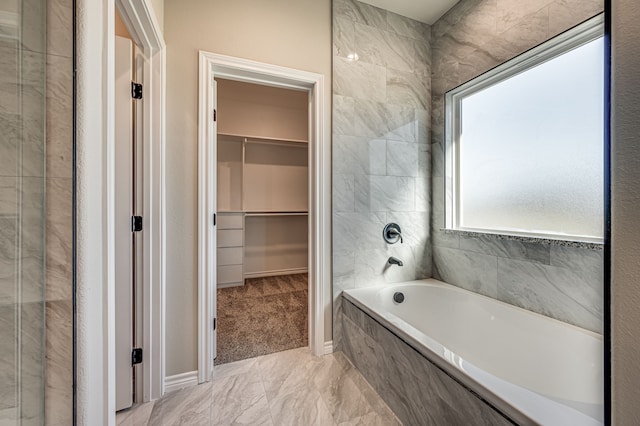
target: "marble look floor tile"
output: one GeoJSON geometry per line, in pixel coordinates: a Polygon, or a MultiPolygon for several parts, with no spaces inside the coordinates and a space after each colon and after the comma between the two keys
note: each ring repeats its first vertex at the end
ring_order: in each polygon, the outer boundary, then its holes
{"type": "Polygon", "coordinates": [[[269,405],[274,425],[291,426],[307,425],[322,426],[332,426],[336,424],[334,421],[330,412],[319,392],[314,386],[309,386],[289,394],[281,395],[269,400],[269,405]]]}
{"type": "Polygon", "coordinates": [[[309,348],[300,348],[261,357],[258,361],[258,371],[262,377],[263,383],[267,397],[270,401],[282,396],[302,391],[308,388],[312,382],[309,374],[315,361],[309,354],[309,348]]]}
{"type": "Polygon", "coordinates": [[[143,404],[137,405],[127,410],[120,411],[116,415],[116,426],[144,426],[148,424],[154,405],[155,401],[151,401],[143,404]]]}
{"type": "Polygon", "coordinates": [[[260,376],[251,372],[215,380],[213,384],[211,415],[212,424],[217,425],[268,425],[272,424],[266,396],[260,376]]]}
{"type": "Polygon", "coordinates": [[[149,418],[149,425],[286,425],[330,425],[343,424],[399,425],[398,421],[384,402],[341,352],[321,357],[313,357],[308,348],[300,348],[214,367],[212,383],[194,386],[170,393],[154,403],[152,408],[144,407],[145,412],[138,412],[143,406],[119,413],[117,419],[118,425],[147,424],[144,418],[149,418]]]}
{"type": "Polygon", "coordinates": [[[257,358],[250,358],[243,360],[237,361],[224,364],[216,365],[213,372],[213,379],[215,380],[237,375],[249,373],[247,372],[252,371],[257,364],[257,358]]]}
{"type": "Polygon", "coordinates": [[[213,383],[210,382],[190,387],[172,392],[155,402],[149,421],[149,425],[154,426],[185,425],[202,426],[210,424],[213,383]]]}

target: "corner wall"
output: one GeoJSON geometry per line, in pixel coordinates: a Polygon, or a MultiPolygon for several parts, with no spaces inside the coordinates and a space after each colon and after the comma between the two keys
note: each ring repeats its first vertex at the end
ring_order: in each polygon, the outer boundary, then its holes
{"type": "MultiPolygon", "coordinates": [[[[256,0],[225,1],[221,0],[194,0],[187,3],[177,0],[165,0],[164,27],[167,50],[167,86],[166,141],[167,207],[166,344],[166,376],[197,370],[197,149],[198,49],[323,74],[326,78],[326,120],[325,134],[330,135],[331,15],[331,0],[306,1],[286,0],[271,2],[256,0]]],[[[325,319],[325,340],[331,340],[331,317],[329,312],[325,319]]]]}
{"type": "Polygon", "coordinates": [[[346,289],[431,277],[431,253],[429,231],[430,159],[430,116],[431,76],[430,26],[354,0],[333,0],[333,121],[333,268],[334,350],[340,350],[340,293],[346,289]],[[403,230],[404,244],[388,245],[382,238],[383,227],[390,222],[397,222],[403,230]],[[403,261],[403,267],[388,265],[387,259],[392,255],[403,261]],[[354,53],[358,55],[358,61],[349,60],[347,56],[354,53]]]}
{"type": "Polygon", "coordinates": [[[640,19],[640,3],[636,0],[612,0],[611,17],[612,21],[611,156],[611,291],[612,312],[611,321],[612,355],[612,424],[623,426],[640,424],[640,386],[640,330],[638,326],[640,322],[640,229],[638,225],[638,212],[640,208],[640,121],[640,86],[638,82],[638,70],[640,66],[640,28],[637,24],[640,19]]]}
{"type": "Polygon", "coordinates": [[[433,207],[432,223],[433,251],[433,274],[435,278],[517,306],[601,333],[603,321],[603,256],[601,250],[544,243],[507,240],[490,236],[474,237],[440,231],[444,226],[444,93],[554,36],[601,12],[604,6],[602,0],[534,0],[523,2],[492,0],[463,0],[432,26],[432,82],[433,88],[432,109],[432,175],[433,207]]]}

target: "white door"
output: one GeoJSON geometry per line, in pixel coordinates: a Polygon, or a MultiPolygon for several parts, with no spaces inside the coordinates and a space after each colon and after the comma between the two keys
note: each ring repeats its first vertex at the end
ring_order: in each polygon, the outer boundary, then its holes
{"type": "MultiPolygon", "coordinates": [[[[216,283],[217,261],[216,257],[217,255],[217,234],[216,225],[217,221],[214,220],[214,224],[211,241],[211,248],[210,252],[213,258],[211,259],[212,271],[210,283],[211,305],[211,319],[210,323],[213,323],[211,341],[211,354],[209,371],[213,371],[214,360],[217,355],[217,327],[216,323],[217,311],[217,281],[216,283]]],[[[211,164],[214,169],[211,174],[213,181],[211,187],[214,193],[210,198],[212,203],[212,211],[217,213],[217,82],[213,79],[212,91],[213,114],[212,129],[212,154],[213,158],[211,164]]]]}
{"type": "Polygon", "coordinates": [[[133,402],[133,375],[132,360],[133,338],[133,239],[132,228],[133,202],[133,105],[131,93],[131,85],[133,73],[132,59],[133,47],[131,40],[116,36],[115,45],[115,214],[115,258],[116,338],[116,411],[131,407],[133,402]]]}

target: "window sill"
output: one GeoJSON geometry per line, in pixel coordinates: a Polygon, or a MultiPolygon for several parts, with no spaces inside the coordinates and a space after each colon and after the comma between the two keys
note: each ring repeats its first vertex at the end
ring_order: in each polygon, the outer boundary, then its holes
{"type": "Polygon", "coordinates": [[[511,234],[463,230],[453,229],[441,228],[439,230],[447,234],[464,236],[470,238],[489,238],[499,240],[507,240],[523,242],[535,243],[588,249],[596,251],[602,251],[604,247],[604,242],[595,242],[568,240],[540,237],[515,235],[511,234]]]}

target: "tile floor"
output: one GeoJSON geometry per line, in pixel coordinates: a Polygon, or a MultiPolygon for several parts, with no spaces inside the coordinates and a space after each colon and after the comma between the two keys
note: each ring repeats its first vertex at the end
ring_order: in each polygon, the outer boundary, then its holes
{"type": "Polygon", "coordinates": [[[308,347],[308,274],[297,274],[281,276],[247,279],[244,286],[217,289],[217,318],[218,324],[216,365],[301,347],[308,347]]]}
{"type": "Polygon", "coordinates": [[[207,383],[172,392],[157,401],[141,405],[117,415],[118,426],[159,425],[285,425],[306,426],[343,425],[392,426],[401,424],[383,401],[341,352],[321,357],[313,357],[306,347],[221,365],[215,368],[213,381],[207,383]]]}

